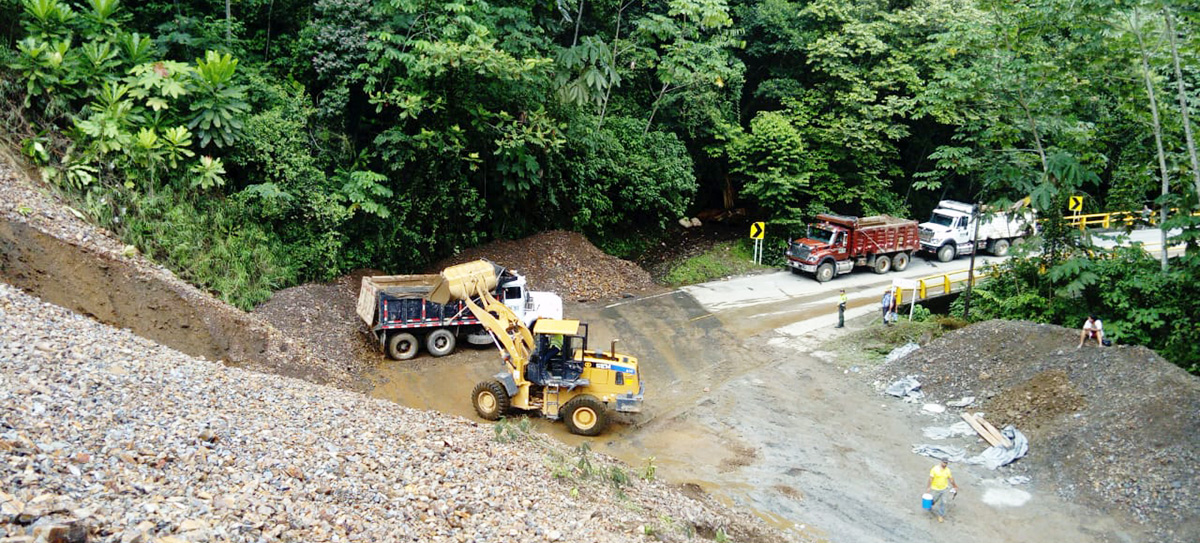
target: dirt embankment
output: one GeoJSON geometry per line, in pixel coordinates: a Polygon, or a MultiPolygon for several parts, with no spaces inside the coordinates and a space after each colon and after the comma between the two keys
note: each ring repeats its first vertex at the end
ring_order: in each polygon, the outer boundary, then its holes
{"type": "Polygon", "coordinates": [[[0,254],[0,279],[44,300],[94,318],[103,323],[122,328],[190,355],[260,371],[299,377],[309,381],[347,387],[355,387],[358,379],[334,363],[309,355],[303,341],[285,336],[264,320],[238,310],[178,279],[168,270],[147,260],[104,230],[88,224],[77,212],[56,198],[34,188],[6,156],[1,158],[0,166],[0,254]]]}
{"type": "Polygon", "coordinates": [[[1076,350],[1079,332],[1057,326],[1015,321],[989,321],[951,332],[910,355],[881,369],[884,382],[915,373],[932,401],[944,402],[966,396],[978,396],[981,408],[997,426],[1012,424],[1029,435],[1032,445],[1028,456],[1011,467],[1055,484],[1061,496],[1101,509],[1124,511],[1156,531],[1158,541],[1200,541],[1200,435],[1200,380],[1145,348],[1126,346],[1101,348],[1092,343],[1076,350]]]}

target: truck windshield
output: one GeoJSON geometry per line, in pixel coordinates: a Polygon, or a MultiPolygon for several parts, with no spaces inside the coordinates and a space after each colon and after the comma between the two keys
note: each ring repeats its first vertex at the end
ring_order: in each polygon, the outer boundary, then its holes
{"type": "Polygon", "coordinates": [[[836,232],[817,226],[809,225],[807,232],[806,237],[824,243],[830,243],[836,232]]]}
{"type": "Polygon", "coordinates": [[[502,295],[504,300],[521,300],[522,288],[518,286],[516,287],[507,287],[503,289],[502,295]]]}
{"type": "Polygon", "coordinates": [[[932,216],[930,222],[941,226],[950,227],[954,226],[955,219],[956,218],[941,214],[935,212],[932,216]]]}

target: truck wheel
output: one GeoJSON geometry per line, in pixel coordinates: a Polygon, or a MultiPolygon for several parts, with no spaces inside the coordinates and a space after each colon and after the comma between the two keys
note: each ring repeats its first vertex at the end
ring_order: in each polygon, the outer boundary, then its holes
{"type": "Polygon", "coordinates": [[[485,420],[494,421],[499,419],[511,407],[511,401],[502,384],[494,379],[478,383],[472,393],[472,403],[477,414],[485,420]]]}
{"type": "Polygon", "coordinates": [[[443,328],[432,331],[426,338],[426,349],[432,356],[437,357],[448,355],[454,350],[456,339],[453,333],[446,329],[443,328]]]}
{"type": "Polygon", "coordinates": [[[952,244],[946,244],[939,248],[937,252],[937,259],[941,262],[948,262],[956,257],[956,247],[952,244]]]}
{"type": "Polygon", "coordinates": [[[876,256],[874,267],[874,272],[877,274],[884,274],[891,270],[891,265],[892,263],[890,257],[884,255],[876,256]]]}
{"type": "Polygon", "coordinates": [[[994,242],[992,246],[991,252],[996,256],[1003,256],[1007,255],[1010,247],[1010,242],[1005,239],[1001,239],[994,242]]]}
{"type": "Polygon", "coordinates": [[[419,348],[419,344],[417,339],[412,333],[397,333],[389,337],[387,344],[387,355],[391,358],[397,360],[408,360],[414,358],[418,352],[419,348]]]}
{"type": "Polygon", "coordinates": [[[901,272],[906,270],[910,261],[910,257],[908,253],[902,252],[894,255],[892,261],[893,270],[897,272],[901,272]]]}
{"type": "Polygon", "coordinates": [[[815,278],[820,282],[829,282],[834,276],[834,266],[831,262],[826,262],[817,267],[815,274],[815,278]]]}
{"type": "Polygon", "coordinates": [[[589,396],[581,396],[572,400],[565,406],[563,418],[570,432],[574,434],[586,436],[595,436],[601,434],[608,422],[608,417],[605,405],[596,398],[589,396]]]}

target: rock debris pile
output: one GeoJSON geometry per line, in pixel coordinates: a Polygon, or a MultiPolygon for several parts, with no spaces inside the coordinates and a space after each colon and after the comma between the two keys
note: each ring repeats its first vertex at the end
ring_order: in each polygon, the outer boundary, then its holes
{"type": "Polygon", "coordinates": [[[527,277],[532,289],[554,291],[566,300],[580,301],[609,300],[639,293],[655,288],[650,275],[635,264],[606,254],[590,243],[582,234],[564,231],[549,231],[515,241],[498,241],[466,250],[451,258],[440,262],[426,273],[437,273],[446,267],[484,258],[511,269],[516,269],[527,277]]]}
{"type": "Polygon", "coordinates": [[[1076,351],[1078,332],[1063,327],[1017,321],[988,321],[950,332],[916,352],[881,368],[884,383],[916,374],[929,401],[944,402],[966,396],[979,396],[979,407],[996,426],[1013,424],[1030,436],[1030,455],[1006,468],[1054,483],[1063,496],[1105,510],[1127,513],[1154,530],[1157,541],[1192,542],[1200,540],[1200,425],[1200,380],[1143,347],[1120,346],[1100,348],[1091,343],[1076,351]]]}
{"type": "Polygon", "coordinates": [[[722,533],[737,541],[783,541],[781,535],[756,519],[735,513],[703,496],[693,499],[660,482],[643,480],[605,457],[592,455],[587,463],[598,476],[584,477],[577,453],[535,433],[504,444],[496,439],[493,428],[287,377],[256,373],[196,359],[38,300],[0,282],[0,540],[15,543],[46,541],[160,542],[287,541],[455,542],[512,541],[679,541],[722,533]]]}

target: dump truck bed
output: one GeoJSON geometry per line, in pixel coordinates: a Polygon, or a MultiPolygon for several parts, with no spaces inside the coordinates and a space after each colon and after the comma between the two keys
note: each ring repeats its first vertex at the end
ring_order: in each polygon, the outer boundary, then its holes
{"type": "Polygon", "coordinates": [[[356,311],[362,320],[369,326],[373,325],[377,312],[378,293],[382,292],[396,298],[424,298],[429,295],[440,280],[440,276],[433,274],[421,275],[363,276],[356,311]]]}

